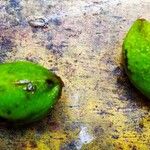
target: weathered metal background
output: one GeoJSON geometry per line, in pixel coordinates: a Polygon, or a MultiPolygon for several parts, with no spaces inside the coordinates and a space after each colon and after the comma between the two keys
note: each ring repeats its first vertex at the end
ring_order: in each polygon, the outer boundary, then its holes
{"type": "Polygon", "coordinates": [[[63,80],[65,84],[63,91],[62,97],[57,104],[55,108],[49,116],[40,122],[34,124],[25,128],[17,129],[9,129],[3,126],[0,127],[0,149],[3,150],[60,150],[143,150],[150,150],[150,102],[145,98],[141,96],[129,82],[122,68],[121,49],[123,39],[129,28],[136,19],[140,17],[145,18],[150,20],[150,0],[59,0],[0,0],[0,62],[10,61],[24,59],[39,63],[57,73],[63,80]]]}

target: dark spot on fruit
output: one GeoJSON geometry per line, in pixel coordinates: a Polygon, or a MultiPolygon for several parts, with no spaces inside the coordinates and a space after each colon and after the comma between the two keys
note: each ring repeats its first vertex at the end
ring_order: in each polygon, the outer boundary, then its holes
{"type": "Polygon", "coordinates": [[[46,83],[49,85],[47,86],[52,86],[54,83],[52,80],[48,79],[47,78],[46,83]]]}
{"type": "Polygon", "coordinates": [[[18,108],[20,106],[17,104],[15,104],[15,108],[18,108]]]}
{"type": "Polygon", "coordinates": [[[12,113],[11,110],[6,110],[7,115],[10,115],[12,113]]]}

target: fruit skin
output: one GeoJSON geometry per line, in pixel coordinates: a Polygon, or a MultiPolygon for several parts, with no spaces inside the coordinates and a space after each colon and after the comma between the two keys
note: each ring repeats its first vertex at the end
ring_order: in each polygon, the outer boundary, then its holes
{"type": "Polygon", "coordinates": [[[150,98],[150,22],[144,19],[137,19],[139,20],[135,21],[124,40],[123,47],[123,54],[125,63],[125,69],[128,76],[132,84],[143,93],[146,97],[150,98]]]}
{"type": "Polygon", "coordinates": [[[16,62],[0,64],[0,118],[3,120],[9,121],[20,124],[30,123],[38,120],[45,116],[54,105],[56,102],[60,97],[63,85],[63,84],[60,78],[53,73],[39,65],[26,61],[18,61],[16,62]]]}

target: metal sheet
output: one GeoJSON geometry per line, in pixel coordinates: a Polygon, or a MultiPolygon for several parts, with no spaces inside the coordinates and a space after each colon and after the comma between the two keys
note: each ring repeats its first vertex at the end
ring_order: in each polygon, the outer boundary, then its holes
{"type": "Polygon", "coordinates": [[[47,118],[33,125],[24,128],[10,129],[3,127],[0,128],[0,149],[9,150],[31,149],[44,150],[74,150],[78,149],[89,150],[146,150],[150,149],[150,115],[149,111],[150,105],[149,101],[138,93],[135,88],[131,86],[123,70],[121,56],[123,39],[133,21],[140,17],[150,19],[150,0],[144,0],[69,0],[49,0],[0,0],[0,61],[3,62],[17,60],[29,60],[40,64],[54,71],[61,77],[65,84],[63,91],[62,97],[47,118]]]}

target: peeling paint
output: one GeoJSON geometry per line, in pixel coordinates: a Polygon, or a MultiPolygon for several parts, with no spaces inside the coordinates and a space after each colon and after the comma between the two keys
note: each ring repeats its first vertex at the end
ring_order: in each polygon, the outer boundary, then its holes
{"type": "Polygon", "coordinates": [[[82,147],[85,143],[85,145],[90,143],[94,138],[93,136],[88,133],[88,128],[86,127],[81,127],[81,130],[79,134],[78,140],[76,144],[76,146],[78,150],[82,149],[82,147]]]}

